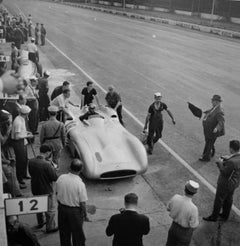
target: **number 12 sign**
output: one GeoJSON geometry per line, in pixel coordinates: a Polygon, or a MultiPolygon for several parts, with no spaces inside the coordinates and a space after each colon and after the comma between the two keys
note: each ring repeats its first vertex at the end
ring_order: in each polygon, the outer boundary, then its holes
{"type": "Polygon", "coordinates": [[[24,198],[19,198],[5,199],[5,208],[6,216],[15,215],[30,214],[35,213],[39,213],[48,211],[48,196],[46,195],[42,196],[36,196],[24,198]]]}

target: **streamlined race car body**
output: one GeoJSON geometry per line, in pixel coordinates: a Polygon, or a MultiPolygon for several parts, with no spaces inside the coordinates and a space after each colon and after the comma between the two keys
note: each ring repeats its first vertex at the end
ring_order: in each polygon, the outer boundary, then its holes
{"type": "MultiPolygon", "coordinates": [[[[66,121],[65,125],[68,137],[69,137],[69,146],[72,152],[76,151],[80,158],[84,164],[84,169],[83,173],[87,178],[94,179],[113,179],[131,177],[143,173],[147,170],[148,164],[146,151],[142,143],[133,135],[129,132],[120,124],[116,113],[113,109],[106,107],[102,107],[96,111],[100,115],[94,115],[88,118],[88,125],[83,124],[76,116],[78,114],[71,115],[73,119],[66,121]]],[[[81,111],[79,115],[83,114],[85,111],[81,111]]]]}

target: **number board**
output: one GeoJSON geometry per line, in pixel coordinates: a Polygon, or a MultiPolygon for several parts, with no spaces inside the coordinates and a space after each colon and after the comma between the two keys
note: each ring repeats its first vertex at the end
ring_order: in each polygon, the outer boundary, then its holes
{"type": "Polygon", "coordinates": [[[0,55],[0,62],[9,62],[10,60],[10,56],[6,56],[0,55]]]}
{"type": "Polygon", "coordinates": [[[17,198],[9,199],[5,199],[5,208],[6,216],[15,215],[21,215],[26,214],[39,213],[48,211],[48,196],[46,195],[42,196],[36,196],[24,198],[17,198]]]}
{"type": "Polygon", "coordinates": [[[6,44],[6,39],[4,38],[5,39],[0,39],[0,43],[4,44],[5,42],[6,44]]]}

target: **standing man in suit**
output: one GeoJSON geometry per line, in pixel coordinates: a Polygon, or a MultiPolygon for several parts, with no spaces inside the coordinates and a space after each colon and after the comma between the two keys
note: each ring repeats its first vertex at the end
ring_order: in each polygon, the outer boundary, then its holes
{"type": "Polygon", "coordinates": [[[235,189],[239,186],[240,180],[240,142],[237,140],[232,140],[229,144],[230,154],[232,155],[222,157],[217,161],[217,165],[220,172],[220,174],[218,178],[217,187],[214,204],[212,215],[202,218],[206,221],[217,221],[219,215],[221,220],[226,221],[229,217],[233,201],[233,196],[235,189]],[[220,212],[222,208],[222,214],[220,212]]]}
{"type": "Polygon", "coordinates": [[[113,242],[112,246],[143,246],[142,237],[143,235],[147,235],[150,231],[150,227],[149,218],[144,215],[142,215],[137,212],[138,196],[134,193],[130,193],[125,195],[124,199],[125,205],[125,209],[120,214],[116,214],[111,217],[108,225],[106,231],[107,236],[111,236],[114,235],[113,242]]]}
{"type": "Polygon", "coordinates": [[[202,157],[198,159],[203,162],[207,162],[211,160],[209,159],[214,156],[215,152],[215,149],[214,144],[217,138],[218,137],[222,136],[225,134],[224,125],[224,113],[222,108],[221,107],[221,103],[222,101],[220,96],[218,95],[214,95],[211,100],[212,102],[212,108],[209,110],[205,111],[205,116],[203,119],[203,126],[205,141],[205,145],[202,157]]]}

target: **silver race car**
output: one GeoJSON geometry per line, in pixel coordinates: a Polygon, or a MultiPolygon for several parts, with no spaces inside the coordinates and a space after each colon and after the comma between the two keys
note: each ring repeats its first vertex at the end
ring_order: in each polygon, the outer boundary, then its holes
{"type": "MultiPolygon", "coordinates": [[[[84,162],[84,168],[83,172],[84,176],[90,179],[114,179],[130,177],[146,172],[148,165],[146,150],[140,140],[129,132],[120,124],[116,113],[113,109],[106,107],[100,107],[96,112],[98,113],[89,117],[87,121],[80,121],[77,116],[77,112],[69,112],[72,118],[72,119],[66,121],[65,126],[68,138],[71,153],[78,156],[84,162]]],[[[78,111],[78,115],[82,115],[87,111],[86,107],[84,110],[78,111]]]]}

